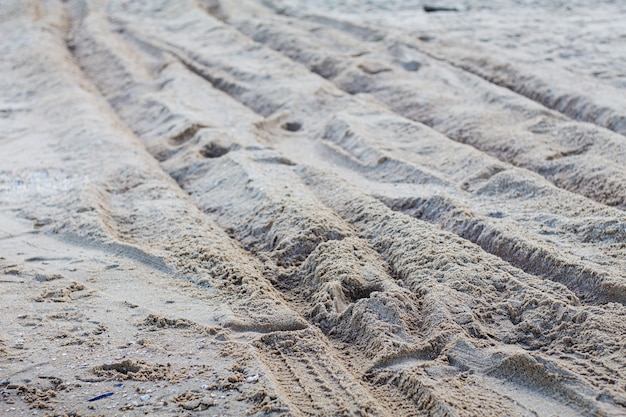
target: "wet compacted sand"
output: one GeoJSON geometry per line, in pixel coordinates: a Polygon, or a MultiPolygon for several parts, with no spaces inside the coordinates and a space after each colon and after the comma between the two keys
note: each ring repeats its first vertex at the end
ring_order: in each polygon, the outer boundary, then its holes
{"type": "Polygon", "coordinates": [[[269,416],[626,416],[626,12],[621,2],[446,1],[161,0],[157,1],[5,0],[0,11],[0,415],[94,416],[98,415],[269,416]]]}

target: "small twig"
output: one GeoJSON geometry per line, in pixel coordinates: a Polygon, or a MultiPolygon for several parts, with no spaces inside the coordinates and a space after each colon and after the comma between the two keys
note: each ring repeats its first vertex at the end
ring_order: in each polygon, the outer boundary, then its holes
{"type": "Polygon", "coordinates": [[[433,12],[457,12],[460,10],[459,9],[452,7],[446,7],[431,5],[423,5],[423,10],[428,13],[433,12]]]}
{"type": "Polygon", "coordinates": [[[108,393],[104,393],[91,398],[87,400],[87,402],[91,402],[106,398],[113,395],[115,393],[111,392],[106,392],[108,393]]]}

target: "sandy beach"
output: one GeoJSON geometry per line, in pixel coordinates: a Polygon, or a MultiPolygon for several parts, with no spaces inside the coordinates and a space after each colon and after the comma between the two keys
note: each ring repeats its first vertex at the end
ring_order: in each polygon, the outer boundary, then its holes
{"type": "Polygon", "coordinates": [[[448,0],[196,0],[2,0],[0,7],[0,416],[529,416],[549,417],[626,416],[626,4],[620,1],[448,0]]]}

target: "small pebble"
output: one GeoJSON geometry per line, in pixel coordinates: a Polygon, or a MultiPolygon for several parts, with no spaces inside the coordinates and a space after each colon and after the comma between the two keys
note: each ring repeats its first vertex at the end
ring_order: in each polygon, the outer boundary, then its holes
{"type": "Polygon", "coordinates": [[[147,401],[150,397],[150,395],[148,394],[141,396],[140,399],[142,401],[147,401]]]}

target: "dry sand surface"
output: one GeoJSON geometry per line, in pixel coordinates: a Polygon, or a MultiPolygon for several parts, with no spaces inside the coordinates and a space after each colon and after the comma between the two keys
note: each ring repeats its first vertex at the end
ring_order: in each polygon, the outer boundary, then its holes
{"type": "Polygon", "coordinates": [[[623,1],[491,0],[480,1],[356,0],[0,0],[0,416],[16,416],[626,416],[626,5],[623,1]]]}

